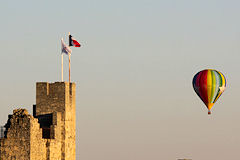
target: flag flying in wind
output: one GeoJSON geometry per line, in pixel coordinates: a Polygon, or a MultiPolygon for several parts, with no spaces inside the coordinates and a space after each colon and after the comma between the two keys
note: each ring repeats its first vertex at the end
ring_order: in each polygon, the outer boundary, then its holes
{"type": "Polygon", "coordinates": [[[69,54],[71,54],[72,51],[71,48],[64,43],[63,38],[61,40],[62,49],[62,53],[69,54]]]}
{"type": "Polygon", "coordinates": [[[69,34],[69,46],[80,47],[81,46],[79,42],[75,41],[77,40],[75,39],[69,34]]]}

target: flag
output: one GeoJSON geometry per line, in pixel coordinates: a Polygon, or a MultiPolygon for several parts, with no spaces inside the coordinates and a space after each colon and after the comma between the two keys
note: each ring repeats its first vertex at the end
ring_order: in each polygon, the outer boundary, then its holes
{"type": "Polygon", "coordinates": [[[63,38],[61,40],[62,49],[62,53],[69,54],[71,54],[72,51],[71,48],[64,43],[63,38]]]}
{"type": "Polygon", "coordinates": [[[77,40],[75,39],[69,34],[69,46],[80,47],[81,46],[79,42],[75,41],[77,40]]]}

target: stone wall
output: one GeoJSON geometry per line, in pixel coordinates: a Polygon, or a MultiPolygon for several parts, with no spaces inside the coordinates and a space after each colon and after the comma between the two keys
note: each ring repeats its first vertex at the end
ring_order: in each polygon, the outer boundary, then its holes
{"type": "Polygon", "coordinates": [[[47,139],[43,139],[42,136],[42,129],[40,128],[40,124],[38,123],[38,119],[34,118],[32,120],[31,118],[30,129],[30,159],[33,160],[46,160],[47,158],[46,151],[47,153],[46,147],[47,139]]]}
{"type": "Polygon", "coordinates": [[[53,125],[51,127],[51,139],[47,139],[46,149],[47,151],[47,160],[62,160],[61,143],[61,127],[62,129],[61,113],[59,112],[54,112],[53,115],[53,125]]]}
{"type": "Polygon", "coordinates": [[[45,141],[42,139],[41,130],[39,126],[38,120],[33,117],[33,116],[28,114],[27,110],[23,109],[17,109],[13,111],[13,114],[6,124],[9,128],[7,128],[7,133],[5,138],[1,139],[0,155],[0,159],[3,160],[36,160],[41,160],[45,159],[44,155],[46,155],[45,152],[45,141]]]}

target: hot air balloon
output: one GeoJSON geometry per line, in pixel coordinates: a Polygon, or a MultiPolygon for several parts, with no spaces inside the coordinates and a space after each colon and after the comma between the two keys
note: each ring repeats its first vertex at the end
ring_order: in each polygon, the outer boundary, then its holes
{"type": "Polygon", "coordinates": [[[206,69],[197,73],[194,77],[192,83],[194,89],[196,93],[204,103],[208,109],[208,114],[211,114],[211,109],[216,101],[218,100],[221,95],[224,91],[226,87],[226,80],[224,76],[221,72],[211,69],[206,69]]]}

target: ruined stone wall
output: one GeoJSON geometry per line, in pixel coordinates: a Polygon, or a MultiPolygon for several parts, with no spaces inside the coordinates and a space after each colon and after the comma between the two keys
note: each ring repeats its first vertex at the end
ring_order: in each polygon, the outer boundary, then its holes
{"type": "Polygon", "coordinates": [[[46,158],[46,151],[45,146],[46,142],[42,139],[42,135],[41,130],[39,126],[38,120],[36,119],[32,116],[28,114],[27,110],[23,109],[17,109],[13,111],[13,115],[8,117],[11,117],[6,125],[7,127],[8,125],[6,137],[2,139],[1,138],[0,155],[0,159],[3,160],[45,160],[46,158]]]}
{"type": "Polygon", "coordinates": [[[34,118],[31,118],[30,129],[30,159],[33,160],[47,160],[47,158],[46,151],[47,153],[46,146],[47,140],[42,138],[42,129],[40,128],[40,124],[38,123],[38,119],[34,118]]]}
{"type": "Polygon", "coordinates": [[[7,138],[2,139],[1,146],[1,160],[30,160],[30,123],[32,116],[31,118],[28,114],[26,110],[14,110],[12,118],[9,120],[10,124],[10,126],[7,133],[7,138]]]}

